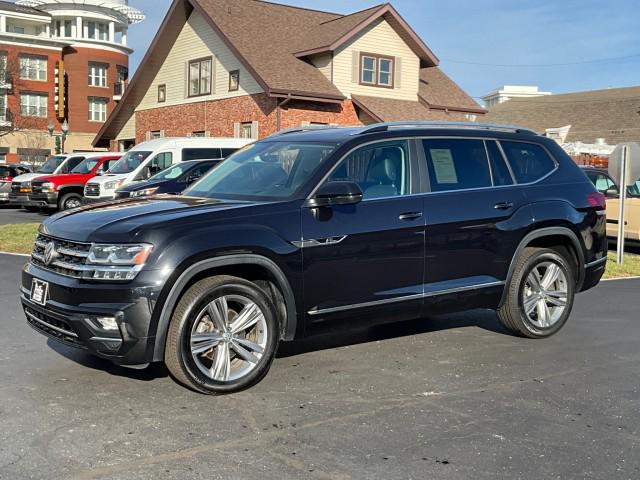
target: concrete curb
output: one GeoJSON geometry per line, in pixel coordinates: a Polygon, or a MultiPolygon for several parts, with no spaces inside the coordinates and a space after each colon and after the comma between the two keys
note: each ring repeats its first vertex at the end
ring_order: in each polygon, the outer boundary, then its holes
{"type": "Polygon", "coordinates": [[[21,257],[30,257],[30,255],[28,254],[24,254],[8,252],[0,251],[0,255],[18,256],[21,257]]]}

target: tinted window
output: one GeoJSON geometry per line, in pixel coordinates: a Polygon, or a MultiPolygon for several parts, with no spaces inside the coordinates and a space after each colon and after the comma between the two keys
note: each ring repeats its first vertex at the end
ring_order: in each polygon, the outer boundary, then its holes
{"type": "Polygon", "coordinates": [[[0,166],[0,177],[13,177],[14,175],[13,171],[8,167],[2,166],[0,166]]]}
{"type": "Polygon", "coordinates": [[[53,173],[60,165],[64,161],[66,157],[59,156],[55,156],[50,158],[38,169],[36,173],[53,173]]]}
{"type": "Polygon", "coordinates": [[[236,152],[239,149],[231,148],[222,148],[221,151],[221,158],[226,158],[236,152]]]}
{"type": "Polygon", "coordinates": [[[188,171],[191,166],[183,163],[178,163],[167,169],[157,174],[149,179],[155,181],[162,180],[169,180],[178,178],[188,171]]]}
{"type": "Polygon", "coordinates": [[[427,160],[431,192],[491,187],[492,183],[490,171],[483,140],[449,139],[428,139],[423,141],[424,150],[427,160]]]}
{"type": "Polygon", "coordinates": [[[308,182],[318,167],[334,150],[334,145],[307,143],[271,142],[265,141],[250,145],[240,150],[211,170],[183,194],[188,196],[216,198],[228,198],[241,200],[262,199],[280,199],[292,197],[302,185],[308,182]]]}
{"type": "Polygon", "coordinates": [[[151,172],[154,173],[160,172],[166,169],[172,165],[173,156],[171,152],[164,152],[155,156],[151,162],[150,167],[151,172]]]}
{"type": "Polygon", "coordinates": [[[73,157],[69,158],[67,162],[64,166],[64,173],[66,173],[70,172],[82,162],[84,161],[86,157],[82,156],[78,156],[80,157],[73,157]]]}
{"type": "Polygon", "coordinates": [[[507,165],[495,141],[486,141],[487,151],[489,156],[489,160],[491,168],[494,185],[499,186],[508,185],[512,185],[513,181],[507,165]]]}
{"type": "Polygon", "coordinates": [[[74,168],[73,167],[72,173],[85,174],[90,173],[99,161],[97,158],[90,158],[92,159],[87,159],[82,162],[74,168]]]}
{"type": "Polygon", "coordinates": [[[616,188],[615,184],[611,178],[604,174],[596,172],[589,172],[588,175],[589,178],[595,186],[599,192],[604,193],[609,189],[613,187],[616,188]]]}
{"type": "Polygon", "coordinates": [[[196,179],[194,178],[199,178],[216,165],[214,164],[208,163],[204,163],[206,164],[199,165],[191,170],[188,174],[189,178],[196,179]]]}
{"type": "Polygon", "coordinates": [[[397,141],[369,145],[359,149],[349,155],[334,171],[328,181],[350,181],[358,184],[364,195],[364,199],[383,198],[409,194],[409,158],[407,141],[397,141]]]}
{"type": "Polygon", "coordinates": [[[552,158],[546,152],[541,146],[535,144],[519,142],[500,142],[511,166],[511,168],[518,183],[528,183],[533,182],[543,177],[555,169],[556,165],[552,158]]]}
{"type": "Polygon", "coordinates": [[[182,161],[185,161],[201,159],[216,159],[223,158],[221,152],[221,148],[191,148],[187,149],[183,149],[183,156],[182,161]]]}

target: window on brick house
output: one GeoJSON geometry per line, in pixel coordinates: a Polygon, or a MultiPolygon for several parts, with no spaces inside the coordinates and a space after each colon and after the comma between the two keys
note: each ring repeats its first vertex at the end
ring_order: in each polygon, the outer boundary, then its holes
{"type": "Polygon", "coordinates": [[[108,99],[104,98],[93,97],[89,97],[89,121],[100,122],[106,122],[107,112],[108,99]]]}
{"type": "Polygon", "coordinates": [[[20,68],[20,79],[30,80],[47,81],[47,57],[31,55],[21,55],[19,60],[20,68]]]}
{"type": "Polygon", "coordinates": [[[107,79],[108,65],[99,63],[89,63],[88,78],[88,85],[96,87],[107,87],[107,79]]]}
{"type": "Polygon", "coordinates": [[[242,138],[246,138],[248,139],[253,138],[252,131],[252,122],[245,122],[241,124],[240,129],[240,137],[242,138]]]}
{"type": "Polygon", "coordinates": [[[48,95],[45,93],[22,93],[20,96],[20,110],[22,116],[37,117],[47,117],[47,113],[48,95]]]}
{"type": "Polygon", "coordinates": [[[195,60],[189,62],[188,76],[189,92],[190,97],[210,94],[212,90],[212,57],[195,60]]]}

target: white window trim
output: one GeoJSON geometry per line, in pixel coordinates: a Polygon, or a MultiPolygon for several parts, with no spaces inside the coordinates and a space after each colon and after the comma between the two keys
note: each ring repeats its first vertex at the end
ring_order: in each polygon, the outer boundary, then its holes
{"type": "Polygon", "coordinates": [[[48,118],[48,95],[39,93],[22,93],[20,96],[20,108],[21,116],[28,117],[48,118]],[[37,110],[37,114],[31,114],[31,109],[36,108],[37,110]],[[44,98],[44,107],[41,104],[42,98],[44,98]],[[25,106],[27,109],[27,114],[23,109],[25,106]],[[43,115],[41,109],[44,108],[44,114],[43,115]],[[26,105],[23,99],[26,99],[26,105]],[[34,103],[34,99],[38,100],[34,103]]]}
{"type": "Polygon", "coordinates": [[[19,55],[19,75],[21,80],[46,82],[48,78],[48,60],[47,58],[34,55],[19,55]],[[44,73],[44,78],[30,78],[30,73],[36,71],[36,77],[40,77],[40,73],[44,73]],[[33,65],[31,65],[35,63],[35,69],[33,65]]]}
{"type": "Polygon", "coordinates": [[[108,99],[104,98],[96,97],[89,97],[88,105],[89,111],[89,122],[102,123],[106,122],[107,115],[108,99]]]}
{"type": "Polygon", "coordinates": [[[91,62],[93,63],[89,63],[89,72],[88,76],[89,80],[89,86],[100,88],[108,88],[108,66],[104,64],[91,62]]]}

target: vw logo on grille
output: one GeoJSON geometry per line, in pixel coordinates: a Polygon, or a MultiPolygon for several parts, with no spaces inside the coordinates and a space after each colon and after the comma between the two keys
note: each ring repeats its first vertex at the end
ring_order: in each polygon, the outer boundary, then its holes
{"type": "Polygon", "coordinates": [[[44,261],[45,265],[49,266],[56,258],[57,256],[56,246],[54,242],[48,242],[45,248],[44,255],[44,261]]]}

